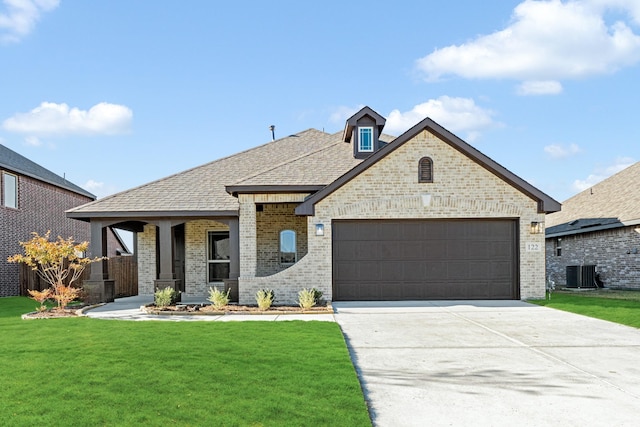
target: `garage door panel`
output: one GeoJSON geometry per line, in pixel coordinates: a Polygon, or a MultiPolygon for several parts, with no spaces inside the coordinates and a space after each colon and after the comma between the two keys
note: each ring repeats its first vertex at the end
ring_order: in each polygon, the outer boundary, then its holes
{"type": "Polygon", "coordinates": [[[362,282],[374,282],[379,280],[380,274],[379,263],[374,261],[367,261],[365,262],[360,262],[358,265],[358,276],[362,282]]]}
{"type": "Polygon", "coordinates": [[[397,282],[402,279],[404,267],[402,263],[400,263],[393,261],[385,261],[380,263],[379,268],[380,275],[375,281],[386,282],[397,282]]]}
{"type": "Polygon", "coordinates": [[[381,260],[394,260],[401,259],[401,243],[397,241],[381,241],[378,245],[376,259],[381,260]]]}
{"type": "Polygon", "coordinates": [[[356,277],[358,272],[358,264],[349,261],[345,262],[335,262],[333,272],[334,276],[334,280],[340,281],[341,283],[348,281],[348,279],[352,277],[356,277]]]}
{"type": "Polygon", "coordinates": [[[378,285],[380,289],[380,294],[386,297],[391,300],[400,300],[404,299],[403,296],[404,288],[403,286],[399,286],[395,283],[389,282],[382,282],[378,285]]]}
{"type": "Polygon", "coordinates": [[[422,299],[515,299],[519,297],[517,282],[517,222],[513,220],[385,220],[333,221],[334,300],[399,300],[422,299]]]}
{"type": "Polygon", "coordinates": [[[406,241],[399,244],[399,250],[397,253],[397,259],[402,260],[422,260],[425,250],[423,242],[419,241],[406,241]]]}
{"type": "Polygon", "coordinates": [[[427,280],[426,267],[424,261],[407,261],[402,263],[403,269],[401,280],[408,281],[418,281],[423,282],[427,280]]]}
{"type": "Polygon", "coordinates": [[[425,269],[425,273],[429,279],[430,282],[434,282],[445,281],[448,279],[448,266],[446,262],[442,261],[436,261],[430,260],[424,262],[425,269]]]}

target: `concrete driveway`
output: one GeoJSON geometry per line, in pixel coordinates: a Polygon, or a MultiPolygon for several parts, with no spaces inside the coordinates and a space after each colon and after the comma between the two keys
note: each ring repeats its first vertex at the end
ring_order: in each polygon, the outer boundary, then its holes
{"type": "Polygon", "coordinates": [[[442,301],[437,302],[385,303],[334,303],[335,317],[344,333],[362,385],[374,426],[636,426],[640,424],[640,330],[517,301],[442,301]]]}

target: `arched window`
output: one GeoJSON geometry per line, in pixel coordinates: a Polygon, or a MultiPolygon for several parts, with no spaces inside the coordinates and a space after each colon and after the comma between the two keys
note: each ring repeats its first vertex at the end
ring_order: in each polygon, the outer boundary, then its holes
{"type": "Polygon", "coordinates": [[[297,261],[296,244],[296,232],[292,230],[284,230],[280,232],[280,264],[293,264],[297,261]]]}
{"type": "Polygon", "coordinates": [[[431,158],[427,157],[422,157],[419,162],[419,183],[433,183],[433,162],[431,158]]]}

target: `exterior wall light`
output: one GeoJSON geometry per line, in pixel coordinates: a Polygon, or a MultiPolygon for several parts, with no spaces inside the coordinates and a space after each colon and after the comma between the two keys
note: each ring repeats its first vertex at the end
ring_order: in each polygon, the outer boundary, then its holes
{"type": "Polygon", "coordinates": [[[324,236],[324,224],[318,223],[319,224],[315,224],[315,235],[318,236],[324,236]]]}
{"type": "Polygon", "coordinates": [[[544,224],[543,222],[539,222],[533,221],[530,226],[530,234],[542,234],[544,231],[544,224]]]}

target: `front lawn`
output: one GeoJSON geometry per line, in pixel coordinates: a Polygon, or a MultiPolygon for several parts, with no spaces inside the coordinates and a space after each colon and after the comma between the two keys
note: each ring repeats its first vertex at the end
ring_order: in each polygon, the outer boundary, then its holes
{"type": "Polygon", "coordinates": [[[553,293],[550,300],[529,301],[536,304],[597,318],[635,327],[640,328],[640,292],[634,291],[597,290],[595,291],[584,291],[580,292],[572,291],[558,291],[553,293]]]}
{"type": "Polygon", "coordinates": [[[48,425],[77,425],[298,426],[336,425],[359,426],[371,425],[359,383],[338,324],[326,322],[197,322],[119,321],[82,318],[66,319],[22,320],[20,314],[33,310],[37,303],[26,298],[0,298],[0,365],[3,371],[0,395],[0,418],[3,424],[15,426],[48,425]]]}

